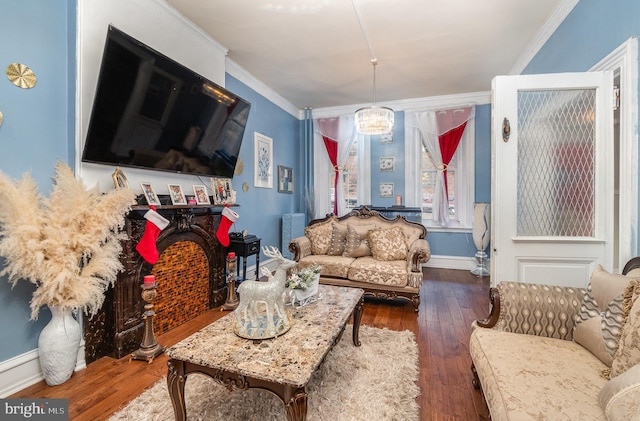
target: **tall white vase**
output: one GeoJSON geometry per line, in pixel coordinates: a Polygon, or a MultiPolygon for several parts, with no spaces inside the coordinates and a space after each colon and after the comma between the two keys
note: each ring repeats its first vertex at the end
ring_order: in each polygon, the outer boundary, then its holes
{"type": "Polygon", "coordinates": [[[477,252],[475,256],[477,261],[477,267],[471,270],[471,273],[480,276],[489,276],[489,269],[486,267],[488,256],[485,251],[487,248],[490,241],[491,228],[490,203],[474,203],[474,214],[473,229],[472,233],[474,242],[477,248],[477,252]]]}
{"type": "Polygon", "coordinates": [[[49,308],[52,314],[51,320],[43,329],[40,334],[38,343],[39,361],[47,384],[51,386],[61,384],[67,381],[73,373],[76,364],[77,356],[80,344],[81,334],[80,323],[73,317],[71,308],[63,308],[55,306],[50,306],[49,308]]]}

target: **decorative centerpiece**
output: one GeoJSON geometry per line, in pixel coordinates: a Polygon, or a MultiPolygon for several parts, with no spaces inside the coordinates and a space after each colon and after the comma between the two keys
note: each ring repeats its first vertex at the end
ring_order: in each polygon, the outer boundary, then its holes
{"type": "Polygon", "coordinates": [[[75,366],[82,331],[72,313],[82,309],[91,317],[101,308],[107,288],[112,285],[122,267],[119,258],[121,252],[120,233],[126,214],[134,202],[135,193],[128,189],[118,189],[102,195],[96,190],[87,190],[66,164],[57,162],[53,188],[48,199],[40,196],[34,179],[27,172],[20,181],[14,181],[0,171],[0,256],[5,259],[5,266],[0,275],[7,275],[13,287],[22,278],[36,285],[30,304],[32,321],[37,319],[41,306],[50,307],[53,318],[40,334],[38,348],[41,367],[48,385],[56,385],[65,382],[71,375],[75,366]]]}
{"type": "Polygon", "coordinates": [[[287,279],[286,286],[289,292],[290,303],[295,307],[300,307],[310,303],[316,301],[316,296],[318,292],[319,280],[322,267],[318,265],[312,265],[312,266],[301,269],[290,274],[287,279]]]}
{"type": "Polygon", "coordinates": [[[287,278],[287,270],[295,266],[296,262],[283,257],[278,249],[274,247],[263,247],[262,251],[266,256],[274,258],[280,263],[273,276],[268,268],[262,267],[260,273],[268,278],[268,282],[247,280],[243,281],[238,288],[238,292],[240,299],[238,306],[234,311],[236,322],[234,331],[238,336],[248,339],[267,339],[279,336],[287,332],[290,328],[290,322],[284,306],[284,301],[283,297],[287,278]]]}

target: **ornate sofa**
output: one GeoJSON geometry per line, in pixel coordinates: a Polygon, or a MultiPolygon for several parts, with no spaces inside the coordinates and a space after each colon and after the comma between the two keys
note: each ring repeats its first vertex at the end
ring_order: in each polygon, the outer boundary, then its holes
{"type": "Polygon", "coordinates": [[[488,319],[475,321],[472,326],[470,349],[474,378],[473,383],[483,397],[479,411],[482,418],[494,420],[640,420],[640,300],[635,300],[640,294],[640,259],[634,258],[627,264],[622,274],[609,273],[599,266],[592,275],[587,289],[508,282],[501,283],[490,291],[491,312],[488,319]]]}
{"type": "Polygon", "coordinates": [[[292,239],[288,247],[301,269],[316,264],[322,266],[320,282],[324,284],[363,288],[365,295],[388,299],[405,298],[412,302],[417,312],[420,300],[419,293],[422,282],[421,264],[427,262],[431,256],[429,245],[426,239],[427,232],[425,227],[418,223],[410,222],[400,215],[391,220],[365,206],[342,217],[337,217],[331,214],[324,218],[311,221],[305,229],[305,236],[292,239]]]}

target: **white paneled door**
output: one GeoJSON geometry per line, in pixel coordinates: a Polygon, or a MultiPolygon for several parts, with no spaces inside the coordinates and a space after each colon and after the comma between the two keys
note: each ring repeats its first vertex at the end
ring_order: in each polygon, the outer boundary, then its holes
{"type": "Polygon", "coordinates": [[[599,262],[606,268],[612,268],[614,245],[614,159],[613,114],[613,76],[611,72],[590,72],[538,75],[500,76],[493,79],[492,102],[492,236],[491,282],[512,281],[586,287],[591,273],[599,262]]]}

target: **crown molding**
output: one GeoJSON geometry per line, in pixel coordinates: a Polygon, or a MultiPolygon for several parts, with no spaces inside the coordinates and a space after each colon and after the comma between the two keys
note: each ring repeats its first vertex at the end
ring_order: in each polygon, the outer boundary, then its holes
{"type": "Polygon", "coordinates": [[[514,75],[522,74],[521,73],[553,34],[564,20],[577,4],[580,0],[562,0],[556,7],[550,16],[538,30],[534,36],[529,42],[510,70],[509,74],[514,75]]]}
{"type": "Polygon", "coordinates": [[[301,110],[296,107],[290,102],[278,94],[262,82],[256,78],[244,68],[228,57],[225,58],[225,64],[226,72],[240,81],[258,93],[298,119],[301,119],[301,110]]]}
{"type": "MultiPolygon", "coordinates": [[[[491,92],[480,92],[427,97],[406,99],[376,103],[377,106],[389,107],[395,111],[402,111],[416,109],[424,109],[441,108],[449,106],[457,106],[461,104],[471,104],[475,105],[488,104],[491,102],[491,92]]],[[[313,118],[322,118],[353,114],[358,109],[372,104],[355,104],[343,106],[312,109],[313,118]]]]}

